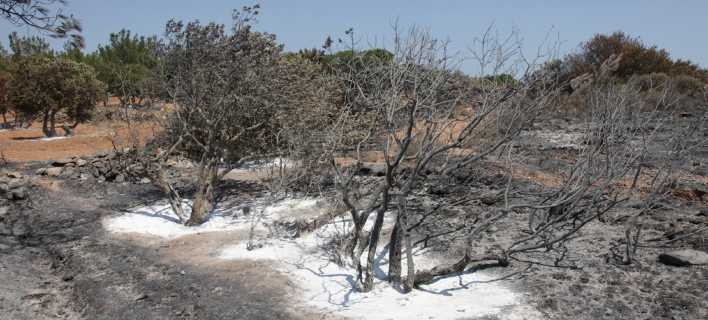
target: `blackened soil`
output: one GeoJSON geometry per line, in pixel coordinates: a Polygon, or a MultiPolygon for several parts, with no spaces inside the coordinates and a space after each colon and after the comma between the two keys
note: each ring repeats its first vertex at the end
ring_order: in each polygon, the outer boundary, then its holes
{"type": "MultiPolygon", "coordinates": [[[[264,278],[247,276],[253,274],[262,274],[269,266],[256,263],[234,263],[218,266],[197,266],[194,261],[174,253],[162,254],[159,244],[108,235],[102,227],[102,219],[133,207],[151,203],[163,197],[150,184],[122,183],[100,183],[86,190],[75,182],[31,177],[28,200],[6,201],[1,204],[0,237],[0,319],[32,319],[55,318],[78,319],[259,319],[300,318],[287,304],[285,292],[278,286],[278,281],[261,282],[264,278]]],[[[30,176],[34,166],[46,166],[46,164],[30,164],[25,175],[30,176]]]]}

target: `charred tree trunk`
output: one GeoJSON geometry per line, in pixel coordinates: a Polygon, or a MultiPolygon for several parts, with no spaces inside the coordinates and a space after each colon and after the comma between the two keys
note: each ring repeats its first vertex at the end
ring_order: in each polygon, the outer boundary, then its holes
{"type": "Polygon", "coordinates": [[[389,246],[389,264],[388,281],[392,283],[398,282],[400,280],[402,272],[401,260],[402,260],[401,254],[403,246],[403,233],[401,229],[402,221],[401,222],[402,217],[400,211],[399,211],[397,219],[391,235],[389,246]]]}
{"type": "Polygon", "coordinates": [[[367,260],[366,274],[364,280],[360,271],[357,281],[357,291],[362,292],[369,292],[373,286],[373,282],[375,266],[376,251],[383,223],[385,213],[388,209],[388,203],[387,199],[389,199],[388,190],[387,188],[383,190],[383,199],[381,207],[377,212],[376,220],[370,235],[369,249],[367,260]]]}
{"type": "Polygon", "coordinates": [[[204,155],[198,171],[198,177],[197,188],[190,218],[185,225],[192,226],[197,226],[202,224],[205,217],[212,210],[212,203],[214,196],[214,190],[218,177],[218,164],[217,157],[207,161],[204,155]]]}
{"type": "Polygon", "coordinates": [[[183,205],[182,207],[181,199],[178,193],[170,184],[165,181],[164,176],[161,165],[159,165],[157,170],[151,171],[146,168],[146,170],[151,179],[154,186],[166,194],[173,210],[178,217],[181,224],[185,224],[188,221],[189,217],[184,210],[183,205]]]}

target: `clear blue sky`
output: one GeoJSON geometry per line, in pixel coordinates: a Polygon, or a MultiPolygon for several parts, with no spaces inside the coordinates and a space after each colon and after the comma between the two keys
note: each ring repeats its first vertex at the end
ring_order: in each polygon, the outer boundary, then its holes
{"type": "MultiPolygon", "coordinates": [[[[344,31],[352,26],[357,34],[367,36],[371,40],[392,36],[390,21],[398,19],[400,25],[407,26],[414,24],[431,26],[433,35],[439,38],[450,38],[454,50],[465,51],[468,44],[472,44],[474,37],[481,37],[494,20],[494,28],[503,33],[508,32],[514,26],[520,28],[526,48],[533,50],[553,27],[552,37],[564,41],[561,47],[563,53],[569,52],[597,33],[608,34],[620,29],[633,37],[640,36],[645,44],[666,49],[674,59],[689,59],[704,67],[708,67],[708,0],[679,1],[587,1],[489,1],[411,1],[364,0],[356,1],[322,0],[306,1],[260,0],[261,8],[255,29],[276,34],[279,42],[285,44],[286,51],[296,51],[301,48],[320,47],[328,35],[335,39],[345,37],[344,31]]],[[[64,11],[83,21],[86,52],[95,51],[98,45],[107,43],[109,35],[125,28],[141,35],[161,35],[169,19],[188,21],[200,20],[203,24],[213,21],[229,25],[232,10],[258,2],[226,1],[144,0],[70,0],[64,11]]],[[[15,30],[21,35],[38,35],[36,30],[14,27],[2,19],[0,25],[0,43],[8,47],[7,34],[15,30]]],[[[64,41],[50,40],[55,50],[61,50],[64,41]]],[[[472,65],[463,65],[463,72],[474,73],[472,65]]]]}

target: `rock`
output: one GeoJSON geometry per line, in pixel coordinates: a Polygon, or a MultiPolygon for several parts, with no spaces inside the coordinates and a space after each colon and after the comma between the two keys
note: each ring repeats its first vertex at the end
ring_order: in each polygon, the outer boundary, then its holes
{"type": "Polygon", "coordinates": [[[112,159],[116,158],[117,154],[115,151],[112,151],[105,157],[109,160],[114,160],[112,159]]]}
{"type": "Polygon", "coordinates": [[[360,169],[360,172],[364,174],[370,174],[376,176],[384,176],[386,172],[387,165],[384,163],[368,163],[363,165],[360,169]]]}
{"type": "Polygon", "coordinates": [[[62,167],[54,167],[52,168],[47,168],[46,171],[47,176],[54,177],[59,177],[61,174],[63,170],[62,167]]]}
{"type": "Polygon", "coordinates": [[[75,275],[74,273],[68,273],[63,276],[60,278],[64,281],[70,281],[74,279],[75,275]]]}
{"type": "Polygon", "coordinates": [[[64,167],[74,167],[75,165],[75,163],[70,163],[72,162],[65,164],[64,167]]]}
{"type": "Polygon", "coordinates": [[[497,227],[492,225],[493,226],[488,227],[486,230],[486,232],[491,233],[498,231],[498,228],[497,227]]]}
{"type": "Polygon", "coordinates": [[[140,181],[140,183],[146,184],[151,183],[151,180],[149,178],[145,177],[146,178],[142,178],[140,181]]]}
{"type": "Polygon", "coordinates": [[[74,170],[70,168],[66,168],[59,176],[60,179],[66,179],[70,177],[74,172],[74,170]]]}
{"type": "Polygon", "coordinates": [[[63,158],[65,159],[61,159],[55,160],[52,164],[52,166],[58,167],[62,167],[69,163],[72,163],[74,159],[70,158],[63,158]]]}
{"type": "Polygon", "coordinates": [[[659,256],[659,259],[663,262],[667,264],[679,266],[694,265],[699,265],[708,264],[708,253],[700,251],[689,249],[674,251],[664,253],[659,256]]]}
{"type": "Polygon", "coordinates": [[[84,159],[77,159],[76,162],[76,166],[77,166],[81,167],[86,165],[87,163],[88,165],[88,161],[84,159]]]}
{"type": "Polygon", "coordinates": [[[37,175],[41,175],[46,174],[46,170],[48,169],[45,168],[40,168],[36,170],[35,174],[37,175]]]}
{"type": "Polygon", "coordinates": [[[24,187],[20,187],[20,188],[13,190],[12,191],[13,200],[21,200],[26,199],[27,195],[27,189],[24,187]]]}
{"type": "Polygon", "coordinates": [[[121,183],[125,181],[125,177],[121,174],[120,174],[116,175],[116,176],[114,180],[114,182],[119,183],[121,183]]]}
{"type": "Polygon", "coordinates": [[[85,188],[89,188],[93,187],[97,182],[98,184],[98,179],[92,176],[89,176],[85,181],[81,183],[81,186],[85,188]]]}
{"type": "Polygon", "coordinates": [[[101,175],[106,175],[109,171],[110,173],[110,169],[106,166],[104,166],[102,167],[98,170],[101,175]]]}
{"type": "Polygon", "coordinates": [[[111,153],[112,149],[104,149],[100,151],[99,150],[98,157],[103,158],[107,156],[111,153]]]}
{"type": "Polygon", "coordinates": [[[106,179],[104,175],[99,175],[99,177],[97,179],[98,182],[105,182],[106,180],[106,179]]]}
{"type": "Polygon", "coordinates": [[[82,173],[80,176],[80,180],[84,181],[89,178],[94,176],[90,175],[92,174],[86,173],[82,173]]]}
{"type": "Polygon", "coordinates": [[[0,184],[0,194],[5,194],[9,192],[10,190],[9,186],[6,184],[0,184]]]}
{"type": "Polygon", "coordinates": [[[7,175],[8,177],[18,179],[22,179],[23,177],[23,175],[18,172],[9,172],[7,175]]]}
{"type": "Polygon", "coordinates": [[[13,194],[10,192],[4,194],[3,193],[2,198],[9,200],[13,200],[13,194]]]}

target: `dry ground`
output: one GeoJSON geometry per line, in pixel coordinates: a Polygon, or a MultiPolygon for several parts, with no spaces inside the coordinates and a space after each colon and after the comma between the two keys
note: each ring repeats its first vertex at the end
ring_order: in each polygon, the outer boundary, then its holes
{"type": "MultiPolygon", "coordinates": [[[[226,261],[214,262],[215,249],[246,235],[237,233],[197,234],[164,242],[156,242],[146,237],[131,235],[106,235],[101,223],[103,219],[161,199],[162,195],[149,184],[103,183],[86,190],[75,182],[33,177],[31,181],[31,198],[23,202],[3,202],[0,228],[0,318],[15,319],[65,318],[72,319],[104,319],[141,318],[145,319],[282,318],[333,318],[293,305],[290,296],[294,291],[289,280],[262,262],[226,261]]],[[[674,267],[661,264],[656,256],[663,251],[682,248],[708,249],[702,234],[669,244],[665,240],[644,244],[637,265],[624,266],[616,262],[621,248],[623,220],[592,223],[568,244],[516,256],[509,268],[481,264],[472,270],[486,269],[510,286],[528,294],[524,302],[532,305],[547,318],[566,319],[694,319],[708,317],[708,269],[704,266],[674,267]]],[[[41,130],[0,131],[0,145],[5,144],[6,169],[13,170],[19,168],[29,175],[37,168],[47,166],[47,160],[93,153],[113,146],[115,123],[98,121],[77,127],[76,136],[51,141],[33,141],[29,139],[43,136],[41,130]]],[[[686,181],[668,208],[653,213],[646,226],[646,238],[658,237],[675,230],[694,230],[708,226],[705,215],[698,214],[706,207],[708,196],[697,188],[706,185],[705,150],[697,165],[686,171],[686,181]]],[[[225,198],[233,201],[258,194],[251,182],[258,177],[246,175],[231,175],[229,184],[221,189],[225,198]]],[[[554,184],[553,170],[545,170],[542,165],[562,156],[548,153],[538,155],[539,168],[525,167],[519,179],[542,184],[554,184]]],[[[504,237],[504,229],[484,234],[479,243],[492,244],[504,237]]],[[[472,209],[482,213],[494,208],[479,205],[472,209]]],[[[182,167],[182,180],[189,181],[191,173],[182,167]]],[[[180,192],[187,198],[193,190],[184,187],[180,192]]],[[[448,221],[461,220],[465,217],[447,216],[448,221]]],[[[440,225],[434,222],[427,225],[434,229],[440,225]]]]}

